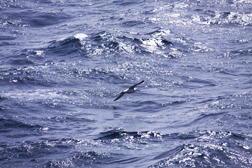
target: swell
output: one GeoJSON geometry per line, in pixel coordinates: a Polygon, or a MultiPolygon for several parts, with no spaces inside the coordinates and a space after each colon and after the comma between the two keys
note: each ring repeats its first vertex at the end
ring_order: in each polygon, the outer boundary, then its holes
{"type": "Polygon", "coordinates": [[[46,158],[50,160],[49,158],[54,155],[57,154],[60,156],[71,149],[73,149],[74,145],[81,141],[68,138],[70,139],[52,140],[48,140],[40,142],[26,141],[24,141],[20,143],[14,143],[2,142],[1,145],[2,150],[1,151],[0,162],[1,160],[2,165],[8,165],[8,159],[12,159],[13,166],[14,165],[18,166],[18,162],[23,164],[23,166],[25,165],[29,167],[32,166],[46,164],[44,159],[41,158],[46,158]],[[30,160],[30,162],[24,161],[28,159],[30,160]]]}
{"type": "Polygon", "coordinates": [[[10,23],[11,23],[17,26],[22,26],[39,27],[43,27],[58,24],[71,18],[70,15],[67,14],[63,12],[56,12],[58,13],[52,12],[47,12],[29,9],[29,7],[24,5],[21,6],[21,9],[15,7],[14,9],[11,7],[7,10],[2,13],[5,15],[5,20],[7,20],[9,24],[10,23]]]}
{"type": "Polygon", "coordinates": [[[14,129],[18,128],[23,129],[31,129],[31,130],[43,128],[41,126],[36,124],[34,125],[27,124],[22,122],[11,119],[0,118],[0,125],[2,129],[10,129],[8,128],[14,129]]]}
{"type": "Polygon", "coordinates": [[[1,142],[8,142],[15,141],[15,139],[19,139],[28,138],[32,136],[37,136],[41,135],[41,131],[45,128],[44,127],[38,124],[36,124],[28,123],[12,119],[0,118],[0,133],[3,135],[1,140],[3,141],[1,142]]]}
{"type": "Polygon", "coordinates": [[[42,71],[45,69],[42,67],[35,67],[29,66],[31,67],[16,68],[6,69],[2,69],[0,72],[1,75],[2,73],[2,77],[0,85],[5,86],[7,86],[11,84],[23,86],[28,88],[29,84],[34,85],[47,86],[51,86],[51,84],[55,84],[55,80],[54,82],[51,78],[45,78],[46,71],[42,71]]]}

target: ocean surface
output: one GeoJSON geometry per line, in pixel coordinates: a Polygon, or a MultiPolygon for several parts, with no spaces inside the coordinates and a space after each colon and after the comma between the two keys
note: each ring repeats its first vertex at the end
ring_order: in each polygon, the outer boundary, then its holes
{"type": "Polygon", "coordinates": [[[0,5],[0,168],[7,168],[68,168],[72,167],[99,168],[108,167],[115,168],[134,167],[149,168],[170,167],[174,168],[193,167],[204,167],[247,168],[252,167],[252,0],[109,0],[105,1],[97,0],[1,0],[0,5]],[[143,80],[145,82],[136,87],[142,91],[125,95],[117,101],[113,101],[122,91],[143,80]]]}

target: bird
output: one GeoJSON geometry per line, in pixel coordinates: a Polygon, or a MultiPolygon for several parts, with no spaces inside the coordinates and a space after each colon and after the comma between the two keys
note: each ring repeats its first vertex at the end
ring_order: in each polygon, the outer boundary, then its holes
{"type": "Polygon", "coordinates": [[[144,81],[143,79],[142,81],[130,87],[128,88],[130,89],[126,89],[126,90],[121,92],[119,96],[113,101],[115,101],[121,98],[124,94],[129,93],[134,93],[136,91],[141,91],[136,88],[134,88],[138,85],[143,83],[144,81]]]}

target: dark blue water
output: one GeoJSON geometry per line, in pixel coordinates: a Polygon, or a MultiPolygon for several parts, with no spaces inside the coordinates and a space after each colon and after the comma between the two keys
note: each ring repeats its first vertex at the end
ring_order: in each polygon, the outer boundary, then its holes
{"type": "Polygon", "coordinates": [[[229,0],[199,1],[195,0],[145,1],[120,0],[116,1],[83,0],[2,0],[0,4],[0,168],[25,167],[172,167],[252,167],[252,2],[248,0],[239,1],[229,0]],[[137,87],[142,91],[125,95],[117,101],[113,102],[121,91],[142,80],[146,81],[137,87]]]}

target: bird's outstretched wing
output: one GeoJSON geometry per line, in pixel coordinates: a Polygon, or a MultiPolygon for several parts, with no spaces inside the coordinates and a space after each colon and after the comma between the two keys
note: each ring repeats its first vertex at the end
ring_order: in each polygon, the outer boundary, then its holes
{"type": "Polygon", "coordinates": [[[129,89],[133,89],[134,91],[134,88],[138,85],[143,83],[144,81],[143,79],[142,81],[130,87],[129,89]]]}
{"type": "Polygon", "coordinates": [[[126,92],[121,92],[119,96],[113,101],[115,101],[121,98],[125,93],[126,92]]]}

